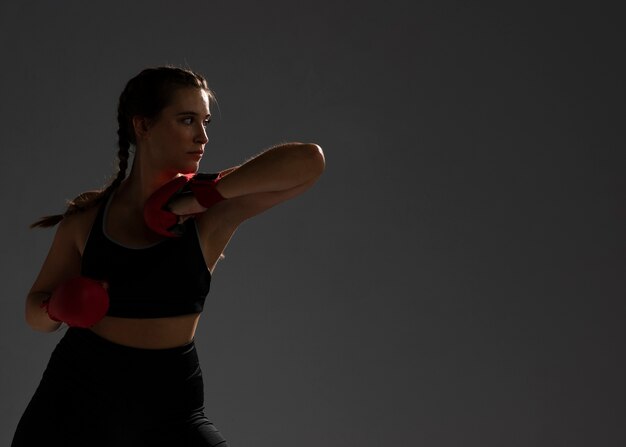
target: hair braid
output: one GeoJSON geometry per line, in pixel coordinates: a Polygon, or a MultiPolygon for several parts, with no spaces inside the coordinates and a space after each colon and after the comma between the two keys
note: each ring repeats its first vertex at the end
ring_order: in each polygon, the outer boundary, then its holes
{"type": "Polygon", "coordinates": [[[118,147],[119,147],[117,155],[119,161],[118,164],[118,171],[116,175],[106,188],[91,200],[89,201],[83,209],[87,209],[109,198],[112,193],[117,189],[126,177],[130,148],[130,143],[122,126],[118,130],[118,147]]]}
{"type": "Polygon", "coordinates": [[[110,195],[121,183],[125,179],[127,170],[131,143],[128,137],[128,133],[124,115],[121,111],[121,106],[118,110],[118,149],[117,156],[119,161],[118,164],[118,173],[102,193],[102,195],[97,202],[99,202],[109,197],[110,195]]]}

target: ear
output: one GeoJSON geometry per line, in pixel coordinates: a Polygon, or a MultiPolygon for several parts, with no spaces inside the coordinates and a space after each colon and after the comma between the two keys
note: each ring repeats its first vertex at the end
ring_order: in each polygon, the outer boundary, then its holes
{"type": "Polygon", "coordinates": [[[136,141],[143,139],[147,133],[150,127],[150,119],[140,116],[135,116],[132,118],[132,122],[135,135],[136,141]]]}

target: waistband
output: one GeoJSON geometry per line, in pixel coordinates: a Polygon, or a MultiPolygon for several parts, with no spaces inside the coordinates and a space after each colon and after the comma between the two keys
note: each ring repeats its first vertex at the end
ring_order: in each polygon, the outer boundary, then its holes
{"type": "Polygon", "coordinates": [[[116,343],[105,339],[89,329],[74,327],[69,327],[59,344],[68,344],[77,345],[89,349],[90,353],[99,354],[114,355],[128,358],[146,360],[155,359],[153,360],[169,359],[182,357],[195,351],[195,340],[183,345],[171,348],[157,349],[148,349],[132,347],[116,343]]]}
{"type": "Polygon", "coordinates": [[[76,328],[68,328],[52,354],[42,381],[44,387],[48,386],[54,389],[71,389],[73,393],[89,396],[98,402],[104,402],[110,405],[134,406],[152,417],[197,409],[202,407],[204,399],[202,373],[194,341],[179,347],[160,349],[144,349],[125,346],[106,340],[88,329],[76,328]]]}
{"type": "Polygon", "coordinates": [[[194,341],[182,346],[163,349],[146,349],[130,347],[112,342],[87,329],[79,328],[68,328],[54,350],[47,368],[49,375],[72,377],[97,383],[114,385],[124,383],[130,386],[138,386],[147,387],[158,382],[174,384],[186,382],[189,378],[202,374],[194,341]]]}

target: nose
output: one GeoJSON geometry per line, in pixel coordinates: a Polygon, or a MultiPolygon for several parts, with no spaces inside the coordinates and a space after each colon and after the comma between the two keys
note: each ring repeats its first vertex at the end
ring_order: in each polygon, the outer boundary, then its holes
{"type": "Polygon", "coordinates": [[[206,144],[209,141],[208,138],[205,126],[202,124],[200,124],[198,130],[195,141],[202,144],[206,144]]]}

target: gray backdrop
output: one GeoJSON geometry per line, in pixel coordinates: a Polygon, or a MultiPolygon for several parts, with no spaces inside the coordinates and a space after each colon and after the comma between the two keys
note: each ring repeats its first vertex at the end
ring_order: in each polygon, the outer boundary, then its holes
{"type": "Polygon", "coordinates": [[[115,104],[125,82],[144,67],[168,63],[189,66],[205,74],[219,100],[202,169],[207,172],[237,164],[273,144],[293,140],[319,143],[325,150],[328,168],[318,184],[304,195],[242,225],[217,268],[197,337],[206,386],[207,413],[233,446],[626,446],[625,278],[624,133],[624,28],[615,3],[460,1],[375,2],[371,1],[115,1],[101,2],[0,2],[0,80],[2,228],[0,443],[6,446],[61,334],[32,332],[23,321],[24,299],[48,249],[54,231],[26,229],[39,215],[60,212],[66,199],[103,184],[115,170],[115,104]]]}

